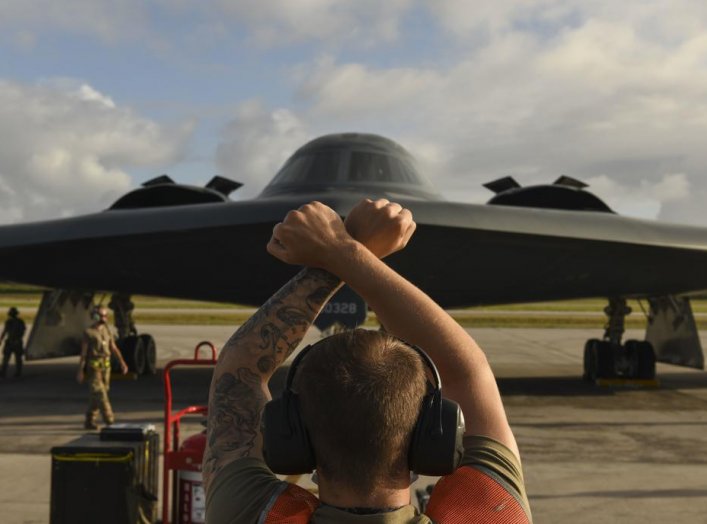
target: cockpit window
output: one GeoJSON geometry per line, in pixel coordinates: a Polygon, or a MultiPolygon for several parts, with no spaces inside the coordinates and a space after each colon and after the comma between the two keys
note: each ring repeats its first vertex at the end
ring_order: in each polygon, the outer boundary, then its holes
{"type": "Polygon", "coordinates": [[[318,151],[312,154],[302,154],[292,158],[285,164],[270,185],[282,184],[283,185],[334,182],[338,177],[339,168],[343,160],[344,151],[318,151]]]}
{"type": "Polygon", "coordinates": [[[416,168],[414,160],[400,148],[386,147],[352,147],[352,144],[344,143],[342,147],[333,147],[301,148],[283,166],[274,178],[263,190],[260,196],[274,196],[298,191],[302,192],[347,190],[359,188],[370,194],[404,194],[412,197],[433,198],[440,198],[434,187],[416,168]]]}
{"type": "Polygon", "coordinates": [[[348,180],[355,182],[361,181],[371,182],[405,184],[418,185],[424,185],[411,163],[406,162],[399,158],[392,156],[368,152],[352,152],[349,167],[349,175],[348,180]]]}

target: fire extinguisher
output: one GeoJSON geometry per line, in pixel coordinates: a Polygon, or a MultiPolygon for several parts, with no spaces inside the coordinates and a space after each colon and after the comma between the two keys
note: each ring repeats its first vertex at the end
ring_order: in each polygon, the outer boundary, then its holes
{"type": "Polygon", "coordinates": [[[176,479],[175,515],[174,523],[193,524],[201,524],[205,522],[205,494],[201,466],[206,444],[206,429],[204,431],[186,438],[179,447],[179,452],[190,457],[192,461],[187,461],[191,468],[177,470],[176,479]]]}

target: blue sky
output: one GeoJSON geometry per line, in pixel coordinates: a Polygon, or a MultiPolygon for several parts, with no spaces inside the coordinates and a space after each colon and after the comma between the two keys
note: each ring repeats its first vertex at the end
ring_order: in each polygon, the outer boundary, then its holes
{"type": "Polygon", "coordinates": [[[246,183],[233,197],[250,198],[259,192],[291,152],[308,140],[327,132],[360,131],[384,134],[411,150],[435,185],[451,200],[482,203],[491,195],[480,184],[510,174],[524,184],[551,182],[563,173],[581,179],[620,213],[665,221],[706,225],[707,153],[702,143],[707,126],[707,7],[689,0],[649,0],[618,2],[607,0],[498,0],[494,3],[453,0],[334,1],[326,0],[251,2],[232,0],[124,0],[118,3],[101,0],[0,0],[0,224],[64,216],[101,210],[127,190],[164,172],[181,182],[201,184],[217,173],[246,183]]]}

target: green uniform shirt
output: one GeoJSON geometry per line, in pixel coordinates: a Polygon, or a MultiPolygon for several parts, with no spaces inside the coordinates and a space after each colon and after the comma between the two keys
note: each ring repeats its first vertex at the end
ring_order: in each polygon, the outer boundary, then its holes
{"type": "MultiPolygon", "coordinates": [[[[274,493],[282,487],[282,482],[267,467],[262,459],[246,457],[230,463],[214,477],[206,502],[208,524],[257,523],[262,512],[274,493]]],[[[521,504],[529,517],[530,513],[520,463],[512,451],[498,441],[482,436],[464,437],[465,452],[461,465],[480,467],[503,480],[509,491],[521,504]]],[[[315,524],[403,524],[409,523],[427,524],[432,521],[424,515],[419,515],[415,507],[411,505],[405,506],[394,511],[369,515],[357,515],[322,504],[315,512],[310,521],[315,524]]]]}
{"type": "Polygon", "coordinates": [[[112,332],[107,324],[100,324],[96,327],[89,327],[84,332],[84,337],[87,343],[87,360],[104,359],[110,358],[111,354],[111,341],[113,338],[112,332]]]}

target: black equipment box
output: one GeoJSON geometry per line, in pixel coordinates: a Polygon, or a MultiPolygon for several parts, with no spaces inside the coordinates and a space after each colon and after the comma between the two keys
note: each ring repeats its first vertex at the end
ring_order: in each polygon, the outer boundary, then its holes
{"type": "Polygon", "coordinates": [[[132,431],[123,425],[113,431],[109,428],[104,429],[101,434],[89,433],[62,446],[53,447],[51,451],[52,457],[50,519],[50,524],[89,524],[98,523],[113,524],[154,523],[157,515],[159,435],[149,427],[136,426],[132,431]]]}

